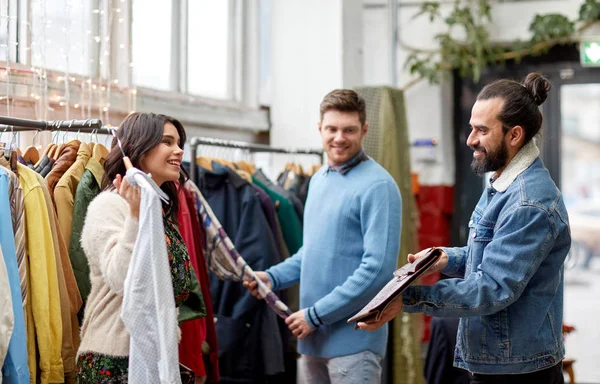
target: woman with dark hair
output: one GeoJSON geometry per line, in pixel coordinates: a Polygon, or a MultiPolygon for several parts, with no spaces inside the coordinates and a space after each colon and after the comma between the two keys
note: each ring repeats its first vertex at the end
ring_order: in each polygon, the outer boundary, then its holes
{"type": "MultiPolygon", "coordinates": [[[[103,191],[89,205],[81,237],[81,244],[90,265],[91,290],[86,307],[81,332],[81,344],[78,352],[77,363],[78,369],[77,378],[79,383],[127,383],[128,369],[129,335],[120,317],[125,279],[138,233],[138,221],[140,205],[140,193],[138,188],[129,185],[124,177],[126,170],[116,138],[112,142],[112,149],[104,165],[106,171],[103,181],[103,191]]],[[[176,304],[177,308],[187,299],[192,288],[192,272],[189,255],[175,222],[178,210],[177,190],[185,181],[186,175],[181,167],[183,147],[186,137],[182,123],[168,116],[148,113],[135,113],[128,116],[117,131],[123,150],[135,167],[150,175],[153,180],[169,197],[169,203],[163,203],[164,228],[176,304]]]]}

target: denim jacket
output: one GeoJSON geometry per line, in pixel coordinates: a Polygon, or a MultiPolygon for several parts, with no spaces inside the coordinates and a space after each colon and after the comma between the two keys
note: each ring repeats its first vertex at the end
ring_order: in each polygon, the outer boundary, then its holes
{"type": "Polygon", "coordinates": [[[455,278],[440,281],[434,285],[410,287],[403,295],[404,310],[408,312],[423,312],[427,315],[460,317],[454,365],[480,374],[513,374],[534,372],[558,364],[565,355],[562,335],[563,305],[563,263],[570,248],[571,240],[567,213],[560,193],[540,159],[538,148],[531,141],[518,152],[500,176],[484,192],[471,217],[468,243],[466,247],[444,249],[448,255],[448,265],[442,272],[455,278]]]}

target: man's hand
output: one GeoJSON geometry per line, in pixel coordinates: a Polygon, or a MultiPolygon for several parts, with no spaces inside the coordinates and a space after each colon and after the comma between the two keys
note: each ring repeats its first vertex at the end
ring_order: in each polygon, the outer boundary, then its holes
{"type": "MultiPolygon", "coordinates": [[[[264,299],[261,295],[258,290],[258,283],[257,281],[253,281],[249,282],[244,280],[243,285],[246,289],[247,288],[252,295],[259,299],[264,299]]],[[[265,272],[255,272],[256,276],[263,282],[271,289],[272,288],[270,280],[267,273],[265,272]]]]}
{"type": "Polygon", "coordinates": [[[369,331],[373,331],[377,330],[390,321],[395,317],[402,312],[403,305],[402,302],[402,295],[399,295],[385,308],[379,321],[359,322],[357,324],[360,329],[369,331]]]}
{"type": "Polygon", "coordinates": [[[306,320],[305,310],[301,310],[294,313],[288,317],[285,321],[289,328],[292,332],[298,339],[302,339],[306,337],[315,330],[311,327],[306,320]]]}
{"type": "MultiPolygon", "coordinates": [[[[444,251],[440,249],[441,253],[442,253],[437,262],[421,276],[426,276],[432,273],[439,272],[445,268],[448,264],[448,255],[444,251]]],[[[407,257],[408,262],[411,263],[428,253],[432,248],[428,248],[421,251],[416,254],[409,254],[407,257]]]]}

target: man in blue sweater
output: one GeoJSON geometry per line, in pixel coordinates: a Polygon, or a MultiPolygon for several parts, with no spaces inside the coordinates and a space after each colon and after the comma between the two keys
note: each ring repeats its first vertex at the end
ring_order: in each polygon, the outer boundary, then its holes
{"type": "MultiPolygon", "coordinates": [[[[285,320],[289,328],[298,338],[298,350],[301,355],[298,365],[298,382],[303,383],[379,383],[381,379],[381,362],[386,350],[388,330],[386,325],[374,333],[358,332],[346,320],[366,305],[387,282],[396,266],[399,249],[401,229],[401,198],[397,185],[387,171],[364,153],[362,142],[368,130],[364,100],[352,90],[334,90],[325,96],[320,107],[320,120],[318,127],[329,162],[311,178],[304,216],[303,246],[295,255],[263,272],[258,272],[259,278],[276,290],[284,289],[300,282],[300,310],[285,320]]],[[[244,283],[256,297],[260,297],[254,283],[244,283]]]]}

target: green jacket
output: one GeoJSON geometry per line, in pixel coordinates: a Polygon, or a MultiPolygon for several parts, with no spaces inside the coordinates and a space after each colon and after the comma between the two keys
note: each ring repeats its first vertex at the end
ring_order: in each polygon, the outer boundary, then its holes
{"type": "Polygon", "coordinates": [[[69,255],[75,277],[83,303],[80,315],[83,314],[83,310],[91,289],[90,274],[90,270],[86,256],[80,244],[80,240],[85,218],[89,204],[100,192],[101,188],[101,181],[104,174],[104,170],[102,165],[96,160],[91,157],[77,187],[74,201],[72,225],[71,237],[69,247],[69,255]]]}
{"type": "Polygon", "coordinates": [[[270,189],[263,183],[254,176],[252,178],[253,183],[265,191],[272,200],[275,205],[277,201],[279,201],[279,205],[276,210],[285,242],[291,255],[295,254],[302,247],[302,227],[293,206],[288,199],[270,189]]]}

